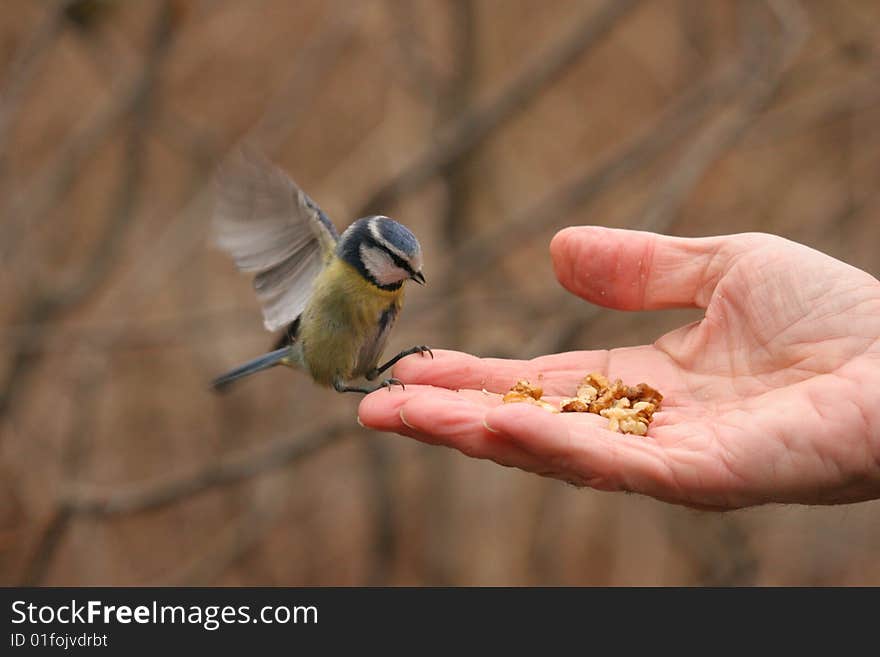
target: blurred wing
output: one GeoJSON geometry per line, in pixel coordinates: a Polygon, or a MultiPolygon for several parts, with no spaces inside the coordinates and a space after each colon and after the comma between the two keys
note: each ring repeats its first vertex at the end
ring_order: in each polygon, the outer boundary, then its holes
{"type": "Polygon", "coordinates": [[[336,229],[319,207],[280,169],[254,151],[242,149],[221,165],[216,179],[217,199],[214,215],[214,228],[217,244],[231,255],[240,271],[256,272],[253,284],[262,306],[265,328],[275,330],[295,320],[303,310],[309,298],[313,282],[335,249],[338,238],[336,229]]]}

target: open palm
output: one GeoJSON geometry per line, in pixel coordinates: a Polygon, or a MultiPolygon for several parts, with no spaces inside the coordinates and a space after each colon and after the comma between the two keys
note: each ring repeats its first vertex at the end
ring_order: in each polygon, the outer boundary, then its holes
{"type": "Polygon", "coordinates": [[[667,334],[651,345],[623,349],[570,352],[525,361],[485,359],[450,351],[435,351],[435,360],[408,357],[395,368],[394,376],[407,383],[406,391],[372,393],[362,401],[358,415],[365,425],[456,448],[466,454],[602,490],[628,490],[699,508],[733,508],[770,502],[839,503],[880,498],[880,283],[868,274],[804,246],[762,233],[689,239],[640,232],[584,227],[563,230],[554,239],[550,249],[558,278],[567,289],[589,301],[624,311],[695,306],[706,309],[703,320],[667,334]],[[606,419],[590,414],[552,414],[528,404],[501,404],[500,395],[520,378],[541,382],[547,397],[571,395],[580,378],[594,370],[629,383],[645,381],[664,393],[664,401],[645,438],[609,432],[606,419]]]}

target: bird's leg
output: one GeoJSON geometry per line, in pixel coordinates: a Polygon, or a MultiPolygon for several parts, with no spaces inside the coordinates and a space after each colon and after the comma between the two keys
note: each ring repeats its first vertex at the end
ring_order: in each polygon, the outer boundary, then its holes
{"type": "Polygon", "coordinates": [[[405,388],[403,383],[397,379],[390,378],[383,380],[379,383],[371,387],[365,386],[350,386],[340,379],[334,379],[333,386],[336,391],[341,393],[348,392],[356,392],[366,394],[368,394],[382,388],[389,388],[393,385],[400,385],[404,390],[405,388]]]}
{"type": "Polygon", "coordinates": [[[422,354],[427,352],[433,360],[433,354],[430,348],[423,345],[419,345],[406,350],[402,351],[382,365],[369,371],[365,376],[367,380],[373,380],[394,365],[400,360],[405,357],[417,353],[422,354]]]}

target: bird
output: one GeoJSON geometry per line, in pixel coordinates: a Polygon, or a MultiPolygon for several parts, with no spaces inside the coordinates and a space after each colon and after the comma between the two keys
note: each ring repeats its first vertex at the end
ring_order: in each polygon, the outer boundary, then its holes
{"type": "Polygon", "coordinates": [[[434,353],[424,344],[400,352],[383,364],[378,365],[390,333],[401,310],[407,280],[425,285],[420,242],[408,228],[383,214],[358,218],[340,235],[326,214],[286,173],[254,148],[240,147],[219,165],[215,179],[216,199],[212,223],[216,244],[230,255],[240,271],[254,274],[253,285],[261,306],[265,328],[270,331],[285,329],[271,350],[212,380],[212,389],[222,391],[236,380],[279,365],[305,371],[315,383],[343,392],[368,393],[403,383],[388,377],[372,384],[360,384],[358,378],[373,382],[406,355],[434,353]]]}

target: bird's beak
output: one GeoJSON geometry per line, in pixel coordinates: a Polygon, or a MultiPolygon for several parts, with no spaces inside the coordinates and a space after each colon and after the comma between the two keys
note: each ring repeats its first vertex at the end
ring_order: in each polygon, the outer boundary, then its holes
{"type": "Polygon", "coordinates": [[[426,280],[422,272],[420,271],[414,273],[410,278],[421,285],[425,285],[426,280]]]}

